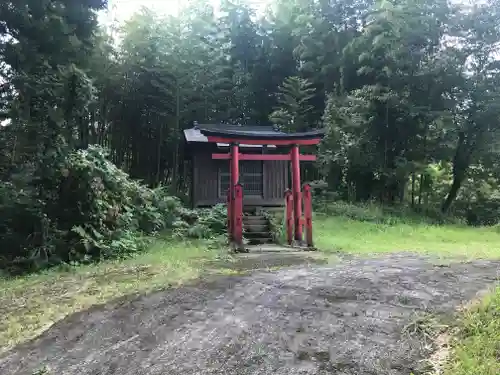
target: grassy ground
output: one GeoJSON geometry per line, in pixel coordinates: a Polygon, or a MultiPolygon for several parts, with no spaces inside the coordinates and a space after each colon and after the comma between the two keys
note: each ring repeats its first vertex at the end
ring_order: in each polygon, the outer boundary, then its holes
{"type": "Polygon", "coordinates": [[[496,375],[500,374],[500,287],[487,297],[478,305],[473,307],[465,313],[459,327],[459,333],[453,344],[453,350],[445,374],[448,375],[496,375]]]}
{"type": "Polygon", "coordinates": [[[76,267],[64,270],[54,269],[41,273],[18,278],[0,279],[0,349],[0,353],[19,343],[37,336],[55,322],[74,312],[83,310],[93,305],[103,303],[115,298],[130,294],[141,293],[174,285],[196,278],[205,272],[206,262],[224,256],[221,251],[207,249],[207,244],[197,243],[173,243],[168,240],[158,240],[149,251],[124,261],[104,262],[97,265],[76,267]]]}
{"type": "Polygon", "coordinates": [[[363,221],[342,217],[328,217],[319,214],[315,219],[314,224],[315,245],[323,251],[343,251],[353,253],[364,254],[403,251],[411,251],[429,254],[441,257],[457,257],[469,259],[480,258],[500,258],[500,230],[496,227],[473,228],[463,225],[433,225],[422,222],[377,222],[363,221]]]}

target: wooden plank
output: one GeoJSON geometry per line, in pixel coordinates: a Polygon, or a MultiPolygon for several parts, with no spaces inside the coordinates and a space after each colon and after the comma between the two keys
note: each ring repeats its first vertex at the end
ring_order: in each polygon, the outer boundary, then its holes
{"type": "Polygon", "coordinates": [[[288,162],[284,161],[277,161],[274,160],[270,161],[264,161],[264,199],[269,200],[283,199],[285,190],[288,183],[288,162]]]}
{"type": "Polygon", "coordinates": [[[271,161],[263,161],[263,199],[268,200],[272,198],[272,190],[273,166],[273,162],[271,161]]]}
{"type": "Polygon", "coordinates": [[[284,165],[285,161],[273,161],[273,179],[272,183],[273,189],[273,193],[272,198],[282,198],[284,193],[285,188],[284,187],[284,165]]]}
{"type": "Polygon", "coordinates": [[[218,166],[216,161],[206,157],[206,153],[199,152],[195,154],[196,161],[195,178],[195,206],[199,206],[201,201],[214,200],[218,198],[218,166]]]}
{"type": "MultiPolygon", "coordinates": [[[[292,157],[288,154],[243,154],[239,153],[239,160],[268,161],[290,161],[292,157]]],[[[212,159],[217,160],[231,160],[231,154],[218,153],[212,153],[212,159]]],[[[316,155],[303,155],[301,154],[299,158],[300,161],[316,161],[317,159],[316,155]]]]}
{"type": "Polygon", "coordinates": [[[198,198],[197,192],[198,178],[197,159],[196,154],[194,154],[191,159],[192,164],[191,169],[191,174],[192,172],[191,179],[191,203],[192,207],[196,207],[198,198]]]}

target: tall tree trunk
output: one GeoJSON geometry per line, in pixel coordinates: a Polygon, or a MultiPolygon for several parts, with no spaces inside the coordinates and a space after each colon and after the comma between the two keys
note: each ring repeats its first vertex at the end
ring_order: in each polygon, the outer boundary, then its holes
{"type": "Polygon", "coordinates": [[[413,208],[415,205],[415,182],[416,184],[415,177],[415,172],[412,173],[411,191],[411,207],[413,208]]]}
{"type": "Polygon", "coordinates": [[[159,122],[158,120],[160,128],[159,131],[159,137],[157,145],[157,153],[156,174],[156,186],[160,186],[161,177],[160,179],[161,171],[161,165],[162,155],[161,150],[162,152],[163,138],[163,129],[164,127],[163,122],[160,118],[159,122]]]}
{"type": "Polygon", "coordinates": [[[422,202],[423,193],[424,181],[424,175],[422,172],[420,175],[420,176],[419,196],[418,197],[418,205],[421,206],[422,202]]]}
{"type": "Polygon", "coordinates": [[[451,205],[456,198],[459,190],[466,176],[466,173],[470,165],[473,148],[466,136],[465,132],[460,132],[453,163],[453,182],[445,200],[442,205],[441,210],[444,213],[448,212],[451,205]]]}
{"type": "Polygon", "coordinates": [[[79,124],[80,140],[80,146],[84,148],[87,148],[89,144],[89,132],[90,134],[89,127],[89,120],[87,119],[83,116],[79,116],[78,119],[79,124]]]}
{"type": "Polygon", "coordinates": [[[179,167],[178,169],[179,159],[179,143],[178,136],[180,128],[180,92],[179,81],[177,78],[176,91],[176,118],[174,132],[174,143],[175,147],[174,151],[173,164],[172,183],[173,193],[176,194],[178,190],[178,173],[179,167]]]}
{"type": "Polygon", "coordinates": [[[465,176],[465,173],[463,177],[455,176],[453,180],[453,182],[446,198],[440,210],[444,213],[448,212],[448,211],[451,206],[451,205],[456,198],[458,194],[458,192],[462,184],[462,183],[465,176]]]}
{"type": "Polygon", "coordinates": [[[12,148],[11,161],[11,165],[14,165],[16,158],[16,151],[18,136],[16,135],[15,134],[12,148]]]}
{"type": "Polygon", "coordinates": [[[401,204],[404,202],[406,190],[407,186],[406,179],[399,181],[399,203],[401,204]]]}

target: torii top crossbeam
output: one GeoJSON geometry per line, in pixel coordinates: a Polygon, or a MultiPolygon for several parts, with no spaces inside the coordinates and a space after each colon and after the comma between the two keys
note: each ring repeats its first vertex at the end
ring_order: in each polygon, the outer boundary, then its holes
{"type": "Polygon", "coordinates": [[[317,158],[313,155],[300,155],[299,146],[319,145],[324,133],[323,129],[297,133],[286,133],[265,127],[249,127],[229,125],[196,125],[203,135],[207,137],[208,142],[230,144],[231,152],[226,154],[214,153],[211,158],[221,160],[230,160],[230,176],[231,188],[228,196],[229,232],[232,238],[239,246],[242,242],[241,233],[242,212],[238,212],[238,204],[231,203],[237,198],[233,188],[239,184],[239,160],[291,160],[292,180],[292,187],[294,206],[295,240],[302,241],[302,228],[301,223],[302,209],[300,167],[300,161],[313,161],[317,158]],[[286,146],[291,147],[289,154],[240,154],[239,144],[256,145],[263,145],[286,146]]]}
{"type": "Polygon", "coordinates": [[[256,145],[274,145],[279,146],[302,145],[315,145],[319,143],[324,134],[324,130],[316,130],[307,132],[293,133],[286,133],[278,131],[269,131],[267,127],[260,131],[255,127],[249,130],[242,126],[229,126],[226,128],[204,126],[199,127],[201,133],[207,137],[209,142],[224,143],[242,143],[256,145]]]}

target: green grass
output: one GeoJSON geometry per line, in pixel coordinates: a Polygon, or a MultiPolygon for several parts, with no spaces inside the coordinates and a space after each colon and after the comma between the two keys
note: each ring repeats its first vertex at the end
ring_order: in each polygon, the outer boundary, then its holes
{"type": "Polygon", "coordinates": [[[446,375],[496,375],[500,374],[500,287],[479,304],[466,311],[462,319],[459,329],[459,333],[455,341],[452,345],[452,354],[445,372],[446,375]]]}
{"type": "Polygon", "coordinates": [[[72,313],[84,310],[95,304],[100,304],[125,295],[141,293],[176,285],[198,277],[205,272],[206,262],[221,257],[221,251],[209,249],[206,243],[180,243],[165,239],[160,239],[149,250],[132,258],[120,261],[109,261],[94,265],[74,267],[65,270],[55,269],[22,277],[0,279],[0,348],[0,352],[7,350],[15,345],[35,337],[59,320],[72,313]]]}
{"type": "Polygon", "coordinates": [[[324,252],[341,250],[346,252],[366,254],[408,251],[429,254],[444,257],[457,257],[469,259],[478,258],[500,258],[500,233],[497,227],[491,227],[475,228],[457,224],[435,225],[422,222],[405,222],[396,220],[385,222],[377,222],[363,221],[342,217],[329,217],[322,215],[316,215],[314,224],[315,245],[324,252]]]}

